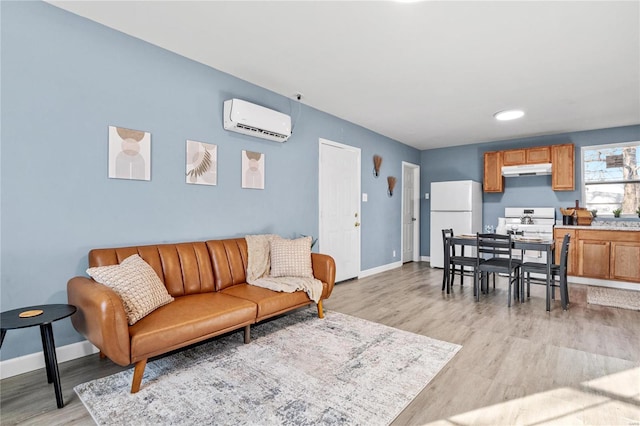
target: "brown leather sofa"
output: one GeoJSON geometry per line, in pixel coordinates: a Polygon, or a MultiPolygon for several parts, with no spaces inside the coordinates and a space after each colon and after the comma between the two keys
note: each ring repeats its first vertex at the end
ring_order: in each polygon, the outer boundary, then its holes
{"type": "MultiPolygon", "coordinates": [[[[71,318],[74,328],[100,349],[100,354],[123,366],[135,363],[131,392],[139,391],[147,359],[244,327],[244,342],[250,341],[250,325],[271,317],[314,303],[305,292],[284,293],[250,285],[245,282],[247,259],[247,247],[245,238],[233,239],[90,250],[89,255],[89,267],[118,264],[131,255],[137,254],[151,265],[175,300],[157,309],[129,327],[122,300],[112,289],[86,277],[74,277],[68,283],[68,302],[78,308],[78,313],[71,318]]],[[[319,318],[323,318],[322,300],[330,297],[335,281],[335,262],[330,256],[312,253],[313,275],[323,283],[322,297],[317,306],[319,318]]]]}

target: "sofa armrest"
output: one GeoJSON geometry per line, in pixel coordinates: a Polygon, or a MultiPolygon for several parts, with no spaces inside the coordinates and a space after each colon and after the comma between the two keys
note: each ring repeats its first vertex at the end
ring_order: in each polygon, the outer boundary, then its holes
{"type": "Polygon", "coordinates": [[[335,261],[331,256],[317,253],[312,253],[312,266],[314,277],[323,282],[327,283],[327,293],[322,295],[322,299],[327,299],[331,295],[335,282],[335,261]]]}
{"type": "Polygon", "coordinates": [[[78,311],[70,318],[75,329],[84,336],[105,355],[114,362],[123,366],[131,365],[129,328],[127,318],[121,298],[110,288],[86,277],[75,277],[68,281],[67,288],[69,304],[76,306],[78,311]]]}

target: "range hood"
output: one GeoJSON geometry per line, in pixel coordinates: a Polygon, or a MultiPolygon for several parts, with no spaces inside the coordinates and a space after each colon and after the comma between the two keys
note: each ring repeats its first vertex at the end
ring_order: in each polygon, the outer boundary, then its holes
{"type": "Polygon", "coordinates": [[[546,175],[550,175],[552,171],[552,163],[544,163],[542,164],[532,164],[513,166],[502,166],[502,175],[506,177],[527,176],[546,175]]]}

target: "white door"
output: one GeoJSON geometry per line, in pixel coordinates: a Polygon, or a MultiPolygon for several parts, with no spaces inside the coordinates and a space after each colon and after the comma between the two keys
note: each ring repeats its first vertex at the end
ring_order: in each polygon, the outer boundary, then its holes
{"type": "Polygon", "coordinates": [[[417,202],[419,195],[417,177],[419,177],[419,170],[418,166],[408,163],[403,162],[402,199],[402,262],[404,263],[417,260],[416,255],[418,251],[419,238],[418,231],[419,231],[418,220],[419,214],[417,202]]]}
{"type": "Polygon", "coordinates": [[[360,274],[360,180],[360,149],[326,140],[320,138],[319,169],[319,251],[334,258],[336,265],[336,282],[356,277],[360,274]]]}

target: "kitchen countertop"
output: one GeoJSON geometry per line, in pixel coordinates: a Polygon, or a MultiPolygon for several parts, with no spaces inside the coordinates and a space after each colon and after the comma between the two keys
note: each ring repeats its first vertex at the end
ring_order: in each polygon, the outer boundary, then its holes
{"type": "Polygon", "coordinates": [[[640,226],[627,226],[605,225],[592,225],[588,226],[570,225],[555,225],[555,229],[587,229],[592,230],[615,231],[623,231],[640,232],[640,226]]]}

